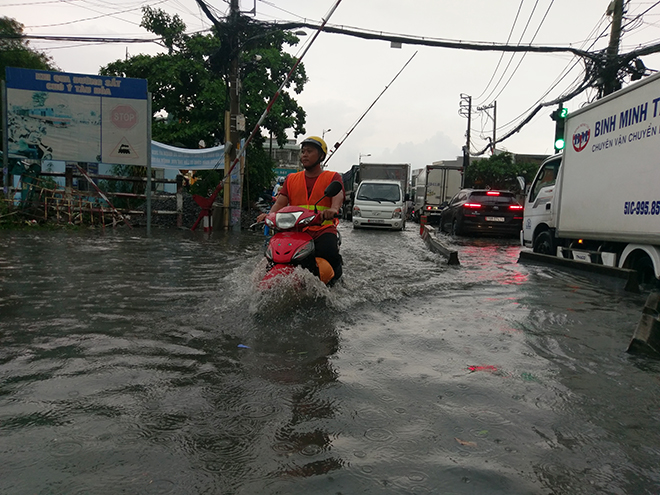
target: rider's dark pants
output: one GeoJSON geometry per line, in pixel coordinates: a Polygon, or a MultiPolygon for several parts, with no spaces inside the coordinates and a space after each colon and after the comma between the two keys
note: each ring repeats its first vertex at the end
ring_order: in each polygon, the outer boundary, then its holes
{"type": "Polygon", "coordinates": [[[327,233],[321,235],[315,239],[315,255],[325,259],[330,263],[335,273],[333,280],[334,281],[338,280],[342,275],[342,258],[339,253],[338,238],[336,234],[332,233],[327,233]]]}

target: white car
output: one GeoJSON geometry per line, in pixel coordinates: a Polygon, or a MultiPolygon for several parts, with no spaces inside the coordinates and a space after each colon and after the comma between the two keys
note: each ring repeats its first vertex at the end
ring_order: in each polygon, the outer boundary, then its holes
{"type": "Polygon", "coordinates": [[[388,180],[365,180],[359,184],[354,201],[352,219],[354,228],[384,228],[394,230],[403,230],[405,226],[406,210],[405,197],[398,181],[388,180]]]}

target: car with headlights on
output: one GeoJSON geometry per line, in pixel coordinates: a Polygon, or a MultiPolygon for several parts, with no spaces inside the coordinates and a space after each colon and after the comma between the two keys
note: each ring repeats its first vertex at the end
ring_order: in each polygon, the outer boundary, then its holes
{"type": "Polygon", "coordinates": [[[354,229],[363,228],[377,228],[395,230],[401,230],[405,229],[407,194],[404,194],[399,181],[391,180],[375,180],[365,180],[360,183],[356,192],[353,204],[352,221],[354,229]]]}
{"type": "Polygon", "coordinates": [[[514,193],[510,191],[478,189],[461,189],[450,201],[447,207],[441,212],[440,225],[440,230],[456,235],[469,234],[486,234],[519,236],[522,227],[524,207],[519,204],[514,193]]]}

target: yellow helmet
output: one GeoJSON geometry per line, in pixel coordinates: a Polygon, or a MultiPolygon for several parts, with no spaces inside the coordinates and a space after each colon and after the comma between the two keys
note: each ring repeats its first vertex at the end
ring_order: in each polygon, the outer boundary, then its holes
{"type": "Polygon", "coordinates": [[[327,145],[324,140],[320,137],[316,136],[311,136],[304,139],[300,144],[301,148],[305,144],[311,144],[319,148],[323,152],[324,158],[327,154],[328,150],[327,145]]]}

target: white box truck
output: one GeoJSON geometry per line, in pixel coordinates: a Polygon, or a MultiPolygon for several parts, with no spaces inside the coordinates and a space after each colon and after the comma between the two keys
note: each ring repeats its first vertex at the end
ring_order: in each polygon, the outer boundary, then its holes
{"type": "Polygon", "coordinates": [[[575,260],[637,270],[642,284],[655,284],[660,278],[660,73],[616,92],[568,115],[565,125],[566,146],[562,153],[549,158],[540,167],[526,197],[521,242],[538,253],[554,255],[575,260]]]}
{"type": "Polygon", "coordinates": [[[440,213],[443,208],[443,203],[447,203],[456,194],[460,191],[462,180],[462,167],[458,166],[438,165],[428,165],[416,176],[415,187],[414,218],[417,222],[423,214],[427,217],[427,223],[439,223],[440,219],[440,213]]]}
{"type": "Polygon", "coordinates": [[[404,194],[409,194],[410,164],[405,163],[395,164],[361,163],[355,179],[357,183],[367,180],[385,180],[396,181],[400,183],[404,194]]]}

